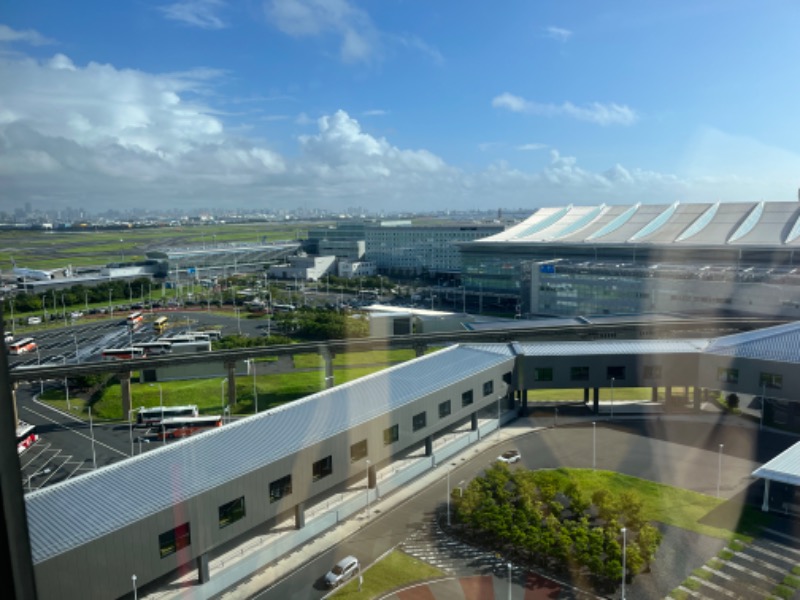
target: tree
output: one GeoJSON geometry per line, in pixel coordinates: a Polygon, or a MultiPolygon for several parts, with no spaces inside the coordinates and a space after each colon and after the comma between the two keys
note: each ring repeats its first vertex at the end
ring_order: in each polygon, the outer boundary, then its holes
{"type": "MultiPolygon", "coordinates": [[[[727,402],[729,410],[734,410],[738,409],[739,405],[739,396],[735,393],[730,393],[727,397],[727,402]]],[[[763,403],[763,398],[762,401],[763,403]]]]}

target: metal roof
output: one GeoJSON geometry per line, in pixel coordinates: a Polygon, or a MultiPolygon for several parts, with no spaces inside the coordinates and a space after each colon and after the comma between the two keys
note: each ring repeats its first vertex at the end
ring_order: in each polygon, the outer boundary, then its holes
{"type": "Polygon", "coordinates": [[[138,520],[235,479],[348,429],[392,411],[417,399],[510,360],[512,355],[507,345],[454,346],[316,394],[188,439],[170,444],[124,461],[26,495],[26,505],[34,564],[134,523],[138,520]]]}
{"type": "Polygon", "coordinates": [[[756,477],[789,484],[796,486],[800,485],[800,442],[798,442],[768,462],[752,472],[752,476],[756,477]]]}
{"type": "Polygon", "coordinates": [[[609,206],[604,205],[548,207],[539,209],[522,222],[502,232],[468,244],[519,243],[553,244],[557,242],[583,244],[617,244],[731,246],[800,246],[800,207],[797,202],[770,202],[760,202],[644,204],[609,206]]]}
{"type": "Polygon", "coordinates": [[[705,353],[735,357],[795,363],[800,363],[800,322],[791,322],[783,325],[717,338],[705,349],[705,353]]]}
{"type": "Polygon", "coordinates": [[[702,351],[710,341],[703,339],[677,339],[675,340],[609,340],[566,342],[542,342],[518,343],[517,346],[525,356],[562,356],[585,355],[611,355],[634,354],[663,354],[696,353],[702,351]]]}

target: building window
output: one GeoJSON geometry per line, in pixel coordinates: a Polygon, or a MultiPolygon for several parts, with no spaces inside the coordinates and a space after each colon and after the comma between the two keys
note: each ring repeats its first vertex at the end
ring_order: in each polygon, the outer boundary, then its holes
{"type": "Polygon", "coordinates": [[[626,372],[626,368],[623,366],[611,366],[607,368],[607,380],[625,380],[626,372]]]}
{"type": "Polygon", "coordinates": [[[288,475],[275,481],[271,482],[269,487],[270,499],[270,504],[280,500],[285,496],[290,495],[292,491],[292,484],[291,475],[288,475]]]}
{"type": "Polygon", "coordinates": [[[218,508],[219,518],[219,527],[223,528],[243,518],[246,514],[245,507],[245,499],[244,496],[222,505],[218,508]]]}
{"type": "Polygon", "coordinates": [[[190,524],[187,522],[171,530],[159,535],[160,558],[163,558],[175,553],[181,549],[190,545],[191,541],[190,532],[190,524]]]}
{"type": "Polygon", "coordinates": [[[738,379],[739,373],[738,369],[726,368],[718,368],[718,380],[723,383],[738,384],[738,379]]]}
{"type": "Polygon", "coordinates": [[[512,383],[512,371],[511,373],[510,371],[505,373],[502,377],[503,382],[509,385],[512,383]]]}
{"type": "Polygon", "coordinates": [[[473,402],[473,392],[474,391],[470,390],[463,393],[462,394],[462,407],[464,407],[472,404],[473,402]]]}
{"type": "Polygon", "coordinates": [[[332,456],[330,455],[322,459],[313,463],[312,470],[312,480],[316,481],[332,474],[332,456]]]}
{"type": "Polygon", "coordinates": [[[426,427],[426,412],[424,411],[417,414],[412,417],[412,427],[413,431],[417,431],[425,427],[426,427]]]}
{"type": "Polygon", "coordinates": [[[578,367],[571,367],[570,372],[570,379],[573,381],[589,381],[589,366],[580,366],[578,367]]]}
{"type": "Polygon", "coordinates": [[[493,385],[493,380],[489,380],[483,384],[483,395],[484,397],[488,396],[492,394],[494,390],[493,385]]]}
{"type": "Polygon", "coordinates": [[[782,375],[778,374],[766,373],[760,373],[759,385],[768,389],[782,389],[782,375]]]}
{"type": "Polygon", "coordinates": [[[350,457],[351,463],[356,462],[368,456],[368,447],[366,439],[353,444],[350,448],[350,457]]]}
{"type": "Polygon", "coordinates": [[[446,401],[439,404],[439,418],[445,418],[451,414],[451,400],[446,401]]]}
{"type": "Polygon", "coordinates": [[[384,445],[389,445],[398,441],[399,439],[399,425],[395,425],[383,431],[384,445]]]}
{"type": "Polygon", "coordinates": [[[534,381],[541,382],[549,382],[553,381],[553,368],[534,368],[534,381]]]}
{"type": "Polygon", "coordinates": [[[643,375],[644,379],[648,379],[652,380],[657,379],[661,379],[662,375],[662,368],[659,364],[658,366],[645,366],[643,375]]]}

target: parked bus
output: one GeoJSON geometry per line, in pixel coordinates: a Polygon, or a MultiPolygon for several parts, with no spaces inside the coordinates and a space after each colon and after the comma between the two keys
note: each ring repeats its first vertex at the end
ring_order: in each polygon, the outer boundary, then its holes
{"type": "Polygon", "coordinates": [[[104,349],[102,352],[102,360],[126,360],[146,357],[146,353],[144,349],[140,347],[128,347],[130,348],[108,349],[104,349]]]}
{"type": "Polygon", "coordinates": [[[171,352],[171,348],[172,344],[168,341],[154,341],[152,342],[141,342],[133,344],[133,348],[141,348],[147,356],[163,355],[171,352]]]}
{"type": "Polygon", "coordinates": [[[153,328],[156,333],[163,333],[166,329],[168,325],[168,318],[165,316],[160,316],[155,320],[153,324],[153,328]]]}
{"type": "Polygon", "coordinates": [[[191,436],[196,433],[222,426],[222,418],[219,414],[214,416],[178,417],[164,418],[160,423],[155,425],[151,430],[151,434],[161,440],[170,439],[177,439],[191,436]]]}
{"type": "Polygon", "coordinates": [[[141,325],[143,321],[143,316],[141,312],[135,312],[130,314],[127,318],[127,325],[132,328],[135,328],[141,325]]]}
{"type": "Polygon", "coordinates": [[[33,445],[40,437],[35,432],[35,426],[21,421],[20,420],[16,430],[16,438],[18,454],[21,454],[33,445]]]}
{"type": "Polygon", "coordinates": [[[278,303],[272,305],[273,311],[278,312],[291,312],[295,311],[295,306],[291,304],[276,304],[278,303]]]}
{"type": "Polygon", "coordinates": [[[161,423],[162,419],[173,418],[177,418],[198,417],[199,414],[197,405],[185,405],[183,406],[171,406],[140,408],[137,415],[137,426],[153,426],[161,423]]]}
{"type": "Polygon", "coordinates": [[[33,338],[23,338],[23,339],[13,342],[8,345],[8,353],[14,355],[18,355],[36,351],[37,346],[33,338]]]}

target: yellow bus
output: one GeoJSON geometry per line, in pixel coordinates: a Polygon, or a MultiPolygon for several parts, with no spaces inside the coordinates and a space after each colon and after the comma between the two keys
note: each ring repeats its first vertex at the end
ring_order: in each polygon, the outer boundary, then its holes
{"type": "Polygon", "coordinates": [[[165,316],[160,316],[154,321],[153,326],[154,330],[158,333],[163,333],[166,329],[168,325],[168,318],[165,316]]]}

